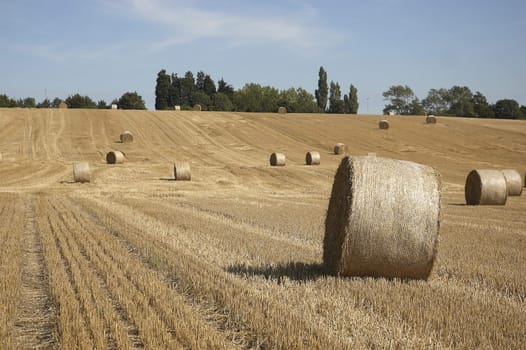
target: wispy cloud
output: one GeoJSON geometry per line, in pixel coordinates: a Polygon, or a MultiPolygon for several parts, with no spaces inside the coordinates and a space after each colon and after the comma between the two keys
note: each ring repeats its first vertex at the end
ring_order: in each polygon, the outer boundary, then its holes
{"type": "Polygon", "coordinates": [[[193,1],[141,0],[101,0],[107,5],[120,7],[120,11],[127,11],[140,19],[164,26],[167,30],[166,37],[152,45],[159,48],[202,39],[214,39],[223,40],[230,45],[282,44],[298,48],[311,48],[335,44],[341,40],[343,36],[316,25],[318,16],[315,10],[307,6],[295,3],[293,14],[289,13],[285,16],[281,13],[273,14],[252,13],[237,11],[234,6],[228,10],[212,10],[200,7],[193,1]]]}

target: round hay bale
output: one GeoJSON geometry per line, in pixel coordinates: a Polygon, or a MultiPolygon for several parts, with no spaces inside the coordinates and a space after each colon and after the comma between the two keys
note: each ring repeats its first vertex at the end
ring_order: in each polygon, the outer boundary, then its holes
{"type": "Polygon", "coordinates": [[[67,109],[68,107],[68,106],[65,102],[61,102],[58,106],[59,109],[67,109]]]}
{"type": "Polygon", "coordinates": [[[117,110],[118,109],[118,105],[116,104],[111,104],[111,109],[113,110],[117,110]]]}
{"type": "Polygon", "coordinates": [[[191,173],[190,164],[187,162],[175,162],[174,165],[174,176],[176,181],[190,181],[191,179],[191,173]]]}
{"type": "Polygon", "coordinates": [[[385,129],[383,130],[389,129],[389,121],[385,120],[380,120],[379,123],[379,128],[381,129],[385,129]]]}
{"type": "Polygon", "coordinates": [[[287,112],[287,111],[286,107],[280,106],[278,109],[278,113],[281,114],[286,114],[287,112]]]}
{"type": "Polygon", "coordinates": [[[286,162],[286,158],[284,154],[280,153],[272,153],[270,157],[270,165],[273,166],[285,166],[286,162]]]}
{"type": "Polygon", "coordinates": [[[181,110],[181,106],[179,105],[175,105],[174,109],[176,110],[174,111],[180,111],[181,110]]]}
{"type": "Polygon", "coordinates": [[[111,151],[107,153],[106,158],[107,164],[121,164],[124,162],[125,154],[119,151],[111,151]]]}
{"type": "Polygon", "coordinates": [[[91,181],[89,163],[85,161],[81,161],[79,162],[75,162],[73,165],[73,170],[74,182],[78,182],[82,183],[89,182],[91,181]]]}
{"type": "Polygon", "coordinates": [[[344,153],[346,149],[346,145],[342,143],[337,143],[334,147],[334,154],[339,155],[344,153]]]}
{"type": "Polygon", "coordinates": [[[508,196],[519,196],[522,194],[522,190],[523,186],[521,174],[516,170],[514,169],[504,169],[506,170],[502,170],[502,172],[505,178],[507,186],[507,192],[508,196]]]}
{"type": "Polygon", "coordinates": [[[201,111],[202,109],[201,105],[200,104],[196,104],[193,106],[193,110],[196,111],[201,111]]]}
{"type": "Polygon", "coordinates": [[[124,132],[120,134],[120,139],[121,143],[129,143],[133,142],[133,134],[129,131],[124,131],[124,132]]]}
{"type": "Polygon", "coordinates": [[[426,117],[426,124],[435,124],[437,123],[437,119],[434,115],[430,115],[426,117]]]}
{"type": "Polygon", "coordinates": [[[336,173],[326,218],[325,229],[323,259],[327,272],[343,276],[365,276],[397,278],[427,279],[433,266],[436,253],[440,222],[440,179],[438,174],[433,168],[407,161],[387,159],[378,157],[352,157],[346,156],[342,160],[336,173]]]}
{"type": "Polygon", "coordinates": [[[321,161],[321,157],[319,153],[320,152],[312,151],[311,151],[306,153],[306,164],[309,165],[319,165],[321,161]]]}
{"type": "Polygon", "coordinates": [[[507,189],[506,180],[502,171],[493,169],[477,169],[471,171],[466,178],[465,189],[465,199],[467,205],[505,205],[507,200],[507,189]]]}

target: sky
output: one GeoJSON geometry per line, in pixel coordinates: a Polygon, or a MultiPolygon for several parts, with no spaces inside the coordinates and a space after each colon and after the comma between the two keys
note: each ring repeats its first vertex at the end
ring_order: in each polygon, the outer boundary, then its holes
{"type": "Polygon", "coordinates": [[[0,93],[15,98],[35,97],[38,102],[46,98],[65,97],[78,93],[109,102],[128,91],[135,91],[143,97],[149,110],[154,108],[156,76],[161,69],[182,76],[187,71],[208,73],[216,82],[221,78],[238,89],[251,82],[283,89],[301,87],[314,94],[321,65],[327,71],[328,80],[340,83],[342,94],[348,94],[350,83],[357,87],[361,113],[380,113],[386,103],[381,94],[393,85],[408,85],[420,99],[425,98],[431,88],[449,88],[455,85],[468,86],[473,92],[480,91],[493,103],[500,99],[511,98],[526,106],[526,0],[326,0],[322,1],[278,0],[259,1],[223,0],[210,1],[198,0],[0,0],[0,93]]]}

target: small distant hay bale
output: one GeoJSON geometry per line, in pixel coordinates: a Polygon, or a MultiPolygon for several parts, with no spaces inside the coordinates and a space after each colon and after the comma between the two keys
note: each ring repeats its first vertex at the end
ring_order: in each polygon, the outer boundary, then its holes
{"type": "Polygon", "coordinates": [[[306,153],[306,164],[309,165],[319,165],[321,161],[321,157],[319,152],[315,151],[310,151],[306,153]]]}
{"type": "Polygon", "coordinates": [[[181,110],[181,106],[179,105],[175,105],[174,108],[176,111],[180,111],[181,110]]]}
{"type": "Polygon", "coordinates": [[[516,170],[514,169],[504,169],[506,170],[502,170],[502,172],[505,178],[507,186],[507,192],[508,196],[519,196],[522,194],[522,190],[523,186],[521,174],[516,170]]]}
{"type": "Polygon", "coordinates": [[[280,106],[278,109],[278,113],[281,114],[286,114],[287,112],[287,111],[286,107],[280,106]]]}
{"type": "Polygon", "coordinates": [[[116,104],[111,104],[111,109],[113,110],[117,110],[118,109],[118,105],[116,104]]]}
{"type": "Polygon", "coordinates": [[[338,155],[341,154],[345,153],[346,149],[346,145],[342,143],[337,143],[334,147],[334,154],[338,155]]]}
{"type": "Polygon", "coordinates": [[[120,139],[121,143],[132,143],[133,141],[133,134],[129,131],[125,131],[120,134],[120,139]]]}
{"type": "Polygon", "coordinates": [[[393,116],[397,114],[393,111],[388,111],[388,113],[386,113],[390,116],[393,116]]]}
{"type": "Polygon", "coordinates": [[[200,104],[196,104],[193,106],[193,110],[196,111],[201,111],[202,109],[201,105],[200,104]]]}
{"type": "Polygon", "coordinates": [[[379,128],[384,130],[389,129],[389,121],[385,120],[380,120],[379,123],[379,128]]]}
{"type": "Polygon", "coordinates": [[[273,166],[285,166],[286,162],[286,157],[284,154],[280,153],[272,153],[270,157],[270,165],[273,166]]]}
{"type": "Polygon", "coordinates": [[[428,279],[435,260],[440,223],[440,178],[438,173],[432,168],[412,162],[374,157],[352,157],[346,156],[342,160],[336,173],[326,217],[323,250],[323,260],[326,271],[331,274],[343,276],[366,276],[394,278],[428,279]]]}
{"type": "Polygon", "coordinates": [[[67,109],[68,107],[68,106],[65,102],[61,102],[58,106],[59,109],[67,109]]]}
{"type": "Polygon", "coordinates": [[[187,162],[174,162],[174,176],[176,181],[191,181],[191,173],[190,164],[187,162]]]}
{"type": "Polygon", "coordinates": [[[79,162],[75,162],[73,165],[73,170],[74,182],[86,183],[91,181],[89,163],[85,161],[81,161],[79,162]]]}
{"type": "Polygon", "coordinates": [[[434,115],[430,115],[426,117],[426,124],[435,124],[437,123],[437,119],[434,115]]]}
{"type": "Polygon", "coordinates": [[[117,151],[111,151],[107,153],[106,158],[107,164],[122,164],[124,161],[125,156],[123,152],[117,151]]]}
{"type": "Polygon", "coordinates": [[[465,199],[467,205],[505,205],[506,203],[508,194],[506,180],[501,170],[489,169],[474,169],[467,175],[465,186],[465,199]]]}

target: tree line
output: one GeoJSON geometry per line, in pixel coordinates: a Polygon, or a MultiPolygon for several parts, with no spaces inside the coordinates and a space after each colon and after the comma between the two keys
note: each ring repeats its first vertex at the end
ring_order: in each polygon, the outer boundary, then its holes
{"type": "Polygon", "coordinates": [[[473,93],[468,86],[454,86],[448,89],[443,88],[437,89],[430,89],[427,96],[421,100],[417,97],[409,86],[396,85],[390,87],[387,91],[383,92],[384,99],[388,102],[383,110],[384,114],[391,112],[400,115],[418,115],[429,114],[447,116],[489,118],[510,119],[526,119],[526,106],[520,106],[518,102],[512,99],[502,99],[497,101],[493,104],[489,103],[487,99],[481,92],[477,91],[473,93]]]}
{"type": "Polygon", "coordinates": [[[65,103],[70,108],[106,109],[110,109],[112,104],[117,104],[119,109],[146,109],[144,99],[136,92],[126,92],[119,98],[114,100],[109,104],[104,100],[94,101],[88,96],[84,96],[77,93],[69,96],[64,100],[60,98],[56,97],[52,100],[46,98],[40,102],[36,102],[35,98],[31,97],[16,100],[4,94],[0,96],[0,107],[42,108],[59,108],[61,103],[65,103]]]}
{"type": "Polygon", "coordinates": [[[199,104],[202,110],[252,112],[276,112],[279,107],[285,107],[288,112],[305,113],[318,113],[322,112],[335,113],[357,113],[358,109],[357,89],[351,84],[349,94],[342,95],[339,83],[331,81],[330,90],[327,81],[327,74],[323,67],[320,67],[318,86],[314,96],[302,87],[282,90],[269,86],[265,86],[255,83],[247,83],[240,89],[236,90],[222,78],[216,84],[209,74],[199,70],[195,76],[190,70],[180,77],[176,73],[168,74],[164,68],[157,75],[155,91],[155,110],[173,110],[177,105],[183,110],[190,110],[194,105],[199,104]]]}

